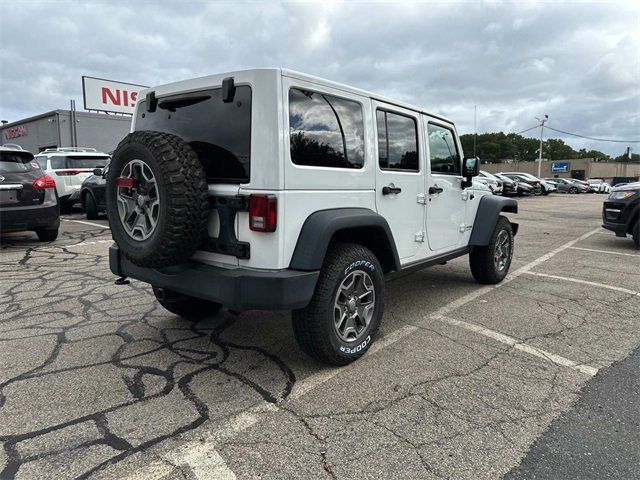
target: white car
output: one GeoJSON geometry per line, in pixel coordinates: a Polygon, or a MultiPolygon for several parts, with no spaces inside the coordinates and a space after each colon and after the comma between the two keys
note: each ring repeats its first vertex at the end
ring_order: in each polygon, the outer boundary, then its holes
{"type": "Polygon", "coordinates": [[[589,185],[590,189],[598,193],[609,193],[611,188],[611,187],[608,183],[601,179],[588,179],[587,182],[589,185]]]}
{"type": "Polygon", "coordinates": [[[39,153],[35,158],[41,169],[55,180],[57,194],[59,199],[61,211],[68,211],[73,204],[80,201],[80,192],[83,181],[93,174],[93,170],[97,168],[104,168],[110,159],[109,155],[92,148],[78,147],[65,147],[53,149],[47,149],[39,153]]]}
{"type": "Polygon", "coordinates": [[[479,173],[478,180],[485,182],[490,189],[494,194],[499,194],[503,193],[503,181],[494,175],[486,171],[480,170],[479,173]]]}
{"type": "Polygon", "coordinates": [[[184,317],[210,316],[223,307],[234,309],[293,309],[293,332],[304,353],[331,365],[344,365],[363,355],[373,342],[384,312],[385,280],[469,254],[472,276],[481,283],[494,284],[503,280],[510,268],[517,225],[508,220],[503,212],[517,213],[517,201],[498,196],[474,183],[480,165],[477,157],[464,158],[454,122],[424,109],[341,84],[283,69],[255,69],[197,78],[141,91],[129,134],[113,153],[106,182],[106,205],[115,244],[109,248],[110,269],[124,283],[127,276],[151,284],[158,302],[171,312],[184,317]]]}

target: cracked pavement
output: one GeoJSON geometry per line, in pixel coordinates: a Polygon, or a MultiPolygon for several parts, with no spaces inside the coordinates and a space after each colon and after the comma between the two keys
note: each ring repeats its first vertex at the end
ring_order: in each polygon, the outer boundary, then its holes
{"type": "MultiPolygon", "coordinates": [[[[133,280],[129,286],[115,286],[108,268],[109,231],[104,218],[87,225],[79,212],[64,217],[58,241],[40,244],[32,233],[6,234],[0,241],[0,478],[341,478],[498,478],[514,470],[553,421],[572,410],[592,376],[517,348],[494,337],[438,320],[431,315],[442,307],[453,305],[446,316],[508,336],[527,345],[600,370],[596,378],[640,346],[640,296],[602,287],[525,274],[473,298],[481,287],[472,280],[465,257],[388,283],[384,321],[374,350],[355,363],[340,369],[327,368],[303,356],[294,341],[288,312],[247,312],[237,315],[224,311],[193,324],[160,308],[147,285],[133,280]],[[451,303],[471,294],[472,299],[457,306],[451,303]]],[[[603,195],[553,196],[520,200],[519,231],[512,271],[599,227],[603,195]]],[[[640,260],[630,241],[602,231],[593,234],[532,268],[532,272],[568,277],[640,292],[640,260]],[[599,253],[578,248],[628,254],[599,253]]]]}

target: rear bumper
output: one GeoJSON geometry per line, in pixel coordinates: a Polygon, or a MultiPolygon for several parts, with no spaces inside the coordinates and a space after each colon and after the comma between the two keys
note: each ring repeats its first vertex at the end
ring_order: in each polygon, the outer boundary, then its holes
{"type": "Polygon", "coordinates": [[[140,267],[134,264],[121,254],[118,247],[115,243],[109,250],[110,270],[116,275],[123,275],[160,287],[172,290],[186,295],[217,302],[228,308],[238,310],[261,309],[268,310],[304,308],[311,300],[320,271],[303,271],[293,270],[261,271],[244,268],[228,269],[195,262],[159,269],[140,267]]]}
{"type": "Polygon", "coordinates": [[[0,232],[10,232],[34,230],[37,228],[58,229],[60,224],[59,207],[56,202],[46,202],[42,204],[30,206],[6,207],[0,208],[0,232]]]}

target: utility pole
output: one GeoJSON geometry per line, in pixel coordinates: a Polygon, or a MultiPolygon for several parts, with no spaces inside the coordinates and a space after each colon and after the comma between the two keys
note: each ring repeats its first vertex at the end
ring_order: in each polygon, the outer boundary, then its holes
{"type": "Polygon", "coordinates": [[[474,129],[473,148],[473,156],[476,157],[476,147],[477,127],[477,105],[474,105],[474,129]]]}
{"type": "Polygon", "coordinates": [[[541,130],[540,137],[540,141],[538,165],[537,174],[538,178],[541,178],[542,153],[543,149],[543,131],[545,122],[549,119],[548,114],[544,114],[544,119],[540,119],[536,117],[535,117],[540,123],[541,130]]]}

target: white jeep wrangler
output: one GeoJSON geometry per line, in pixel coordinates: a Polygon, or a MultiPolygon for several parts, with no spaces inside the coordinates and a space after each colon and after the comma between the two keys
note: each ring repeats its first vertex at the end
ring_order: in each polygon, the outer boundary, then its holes
{"type": "Polygon", "coordinates": [[[114,274],[150,283],[159,302],[170,311],[184,317],[202,317],[221,309],[292,309],[294,334],[305,353],[328,364],[344,365],[363,355],[372,343],[383,315],[385,280],[469,253],[472,275],[481,283],[499,283],[509,270],[517,227],[500,212],[517,212],[517,202],[474,187],[472,177],[478,174],[478,158],[464,159],[455,126],[450,120],[402,103],[347,86],[283,69],[251,69],[163,85],[141,92],[130,132],[115,151],[107,179],[107,207],[115,244],[110,249],[110,268],[114,274]]]}

